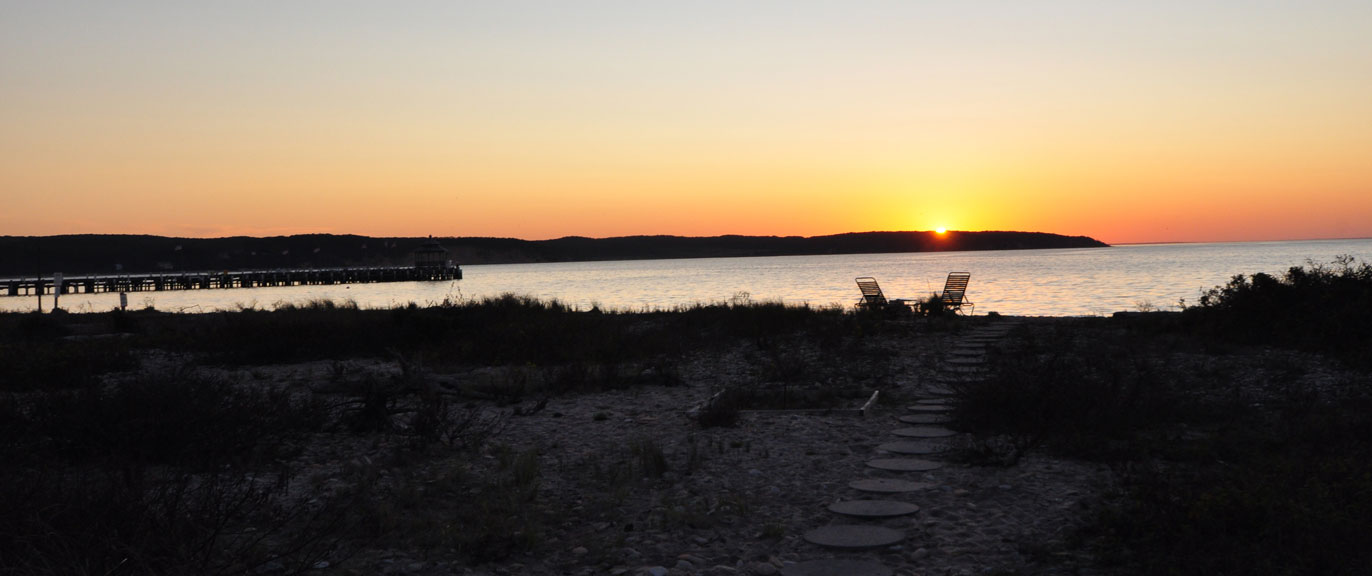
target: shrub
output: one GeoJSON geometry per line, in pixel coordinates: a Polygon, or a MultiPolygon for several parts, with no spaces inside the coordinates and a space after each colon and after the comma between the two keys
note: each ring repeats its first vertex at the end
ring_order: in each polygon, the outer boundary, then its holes
{"type": "Polygon", "coordinates": [[[1249,276],[1237,275],[1226,286],[1211,288],[1201,296],[1199,305],[1185,310],[1190,326],[1209,336],[1244,343],[1272,344],[1329,353],[1362,366],[1372,364],[1372,266],[1366,263],[1357,264],[1351,256],[1342,256],[1335,259],[1331,267],[1310,262],[1306,267],[1293,267],[1280,277],[1260,273],[1249,276]]]}
{"type": "Polygon", "coordinates": [[[25,401],[31,405],[22,435],[35,440],[29,452],[67,459],[97,458],[115,462],[137,462],[205,467],[226,464],[250,464],[274,458],[286,439],[323,426],[324,409],[307,400],[293,398],[286,392],[234,386],[222,380],[198,376],[184,369],[168,372],[145,374],[107,388],[88,388],[74,391],[45,393],[25,401]]]}
{"type": "Polygon", "coordinates": [[[1127,563],[1141,573],[1196,574],[1232,573],[1239,574],[1344,575],[1363,574],[1372,559],[1366,536],[1372,532],[1372,387],[1372,382],[1362,382],[1338,397],[1322,399],[1307,411],[1278,413],[1276,421],[1249,417],[1219,431],[1215,437],[1196,441],[1203,446],[1168,450],[1164,461],[1146,466],[1134,466],[1124,470],[1121,499],[1100,514],[1094,531],[1105,536],[1100,545],[1106,559],[1127,563]]]}
{"type": "Polygon", "coordinates": [[[957,426],[974,432],[980,441],[975,446],[984,460],[1012,464],[1029,449],[1042,445],[1079,457],[1112,459],[1130,456],[1129,445],[1142,431],[1161,424],[1175,400],[1171,390],[1157,372],[1139,342],[1095,338],[1080,342],[1075,335],[1077,328],[1069,326],[1042,337],[1026,336],[1020,349],[1006,350],[995,356],[990,377],[952,385],[958,396],[953,414],[957,426]]]}

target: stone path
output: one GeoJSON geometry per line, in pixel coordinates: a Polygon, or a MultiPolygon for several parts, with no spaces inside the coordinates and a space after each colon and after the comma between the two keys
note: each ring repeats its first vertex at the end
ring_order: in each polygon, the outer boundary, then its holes
{"type": "MultiPolygon", "coordinates": [[[[954,437],[959,433],[940,425],[950,421],[949,413],[954,411],[952,404],[953,387],[985,378],[987,347],[1006,335],[1015,325],[1010,323],[997,323],[973,329],[962,335],[942,360],[934,385],[925,387],[923,396],[907,408],[909,413],[898,417],[899,423],[916,425],[891,430],[894,436],[919,439],[881,443],[875,448],[882,453],[923,458],[897,457],[880,457],[867,461],[869,467],[900,475],[921,474],[941,468],[946,464],[936,459],[950,445],[937,439],[954,437]]],[[[834,550],[858,550],[883,549],[901,544],[907,538],[904,531],[869,523],[865,524],[833,524],[805,532],[804,540],[821,547],[834,550]]],[[[916,513],[921,509],[918,504],[901,500],[866,499],[860,498],[836,501],[827,508],[832,512],[846,517],[880,522],[916,513]]],[[[890,575],[893,571],[877,562],[838,558],[827,558],[788,565],[781,573],[786,576],[890,575]]],[[[888,496],[915,495],[932,487],[930,483],[899,477],[895,478],[866,478],[849,482],[848,487],[859,492],[884,494],[888,496]]]]}
{"type": "Polygon", "coordinates": [[[911,414],[900,416],[898,421],[908,424],[940,424],[947,423],[951,418],[943,414],[923,413],[921,414],[911,414]]]}

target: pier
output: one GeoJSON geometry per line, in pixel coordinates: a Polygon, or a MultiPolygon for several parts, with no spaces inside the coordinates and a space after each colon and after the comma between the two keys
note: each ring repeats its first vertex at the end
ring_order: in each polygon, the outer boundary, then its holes
{"type": "MultiPolygon", "coordinates": [[[[459,280],[463,277],[460,266],[448,264],[440,266],[334,268],[318,269],[294,269],[246,271],[200,272],[72,276],[63,278],[60,294],[85,294],[208,289],[216,289],[393,282],[459,280]]],[[[23,278],[0,279],[4,296],[28,296],[56,294],[54,278],[29,277],[23,278]]]]}

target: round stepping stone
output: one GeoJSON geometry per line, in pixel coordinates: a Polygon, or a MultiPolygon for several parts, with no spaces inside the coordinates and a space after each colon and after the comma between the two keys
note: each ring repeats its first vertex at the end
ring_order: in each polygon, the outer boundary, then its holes
{"type": "Polygon", "coordinates": [[[912,455],[923,455],[936,454],[948,451],[948,446],[941,444],[917,441],[900,441],[896,442],[885,443],[877,446],[878,450],[897,454],[912,455]]]}
{"type": "Polygon", "coordinates": [[[843,515],[866,518],[885,518],[912,514],[919,511],[920,507],[912,503],[888,500],[850,500],[831,504],[828,508],[831,512],[843,515]]]}
{"type": "Polygon", "coordinates": [[[803,536],[806,541],[821,546],[840,549],[855,550],[882,548],[896,544],[904,540],[905,534],[901,531],[878,526],[862,525],[833,525],[815,529],[807,532],[803,536]]]}
{"type": "Polygon", "coordinates": [[[899,417],[899,422],[910,424],[935,424],[944,423],[950,421],[949,417],[943,414],[933,413],[916,414],[904,415],[899,417]]]}
{"type": "Polygon", "coordinates": [[[943,463],[934,461],[912,458],[888,458],[884,459],[876,459],[868,461],[867,466],[884,470],[904,472],[923,472],[935,470],[944,467],[943,463]]]}
{"type": "Polygon", "coordinates": [[[859,560],[837,559],[820,560],[801,562],[783,567],[780,572],[781,576],[889,576],[893,575],[893,570],[875,562],[859,560]]]}
{"type": "Polygon", "coordinates": [[[940,404],[918,404],[907,407],[908,410],[913,412],[928,413],[934,413],[949,412],[953,410],[951,406],[940,404]]]}
{"type": "Polygon", "coordinates": [[[854,481],[849,483],[850,488],[864,492],[883,493],[901,493],[921,491],[931,488],[935,485],[928,483],[911,481],[902,479],[878,478],[869,478],[854,481]]]}
{"type": "Polygon", "coordinates": [[[903,437],[924,438],[939,438],[953,436],[957,434],[955,431],[940,427],[934,426],[916,426],[914,427],[904,428],[895,430],[891,433],[903,437]]]}

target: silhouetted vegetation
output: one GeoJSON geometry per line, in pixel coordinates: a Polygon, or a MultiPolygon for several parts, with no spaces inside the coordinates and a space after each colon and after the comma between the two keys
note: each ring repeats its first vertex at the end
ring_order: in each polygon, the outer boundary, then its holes
{"type": "Polygon", "coordinates": [[[956,426],[975,433],[965,455],[975,461],[1006,466],[1035,448],[1109,463],[1116,472],[1117,491],[1080,538],[1105,563],[1130,574],[1361,574],[1372,559],[1366,535],[1372,534],[1372,382],[1366,376],[1372,303],[1372,268],[1342,257],[1331,267],[1316,265],[1294,268],[1280,278],[1260,274],[1242,277],[1207,292],[1199,304],[1180,314],[1157,313],[1114,319],[1057,320],[1049,324],[1029,324],[997,350],[992,378],[957,387],[956,426]]]}
{"type": "MultiPolygon", "coordinates": [[[[472,561],[498,560],[539,549],[546,528],[566,521],[538,500],[539,454],[499,450],[495,474],[476,478],[424,459],[426,453],[479,450],[507,421],[542,411],[549,396],[634,387],[678,385],[684,356],[750,350],[742,360],[760,367],[744,384],[753,399],[768,398],[774,388],[797,400],[826,386],[857,390],[883,370],[841,369],[837,363],[869,364],[868,336],[910,328],[839,310],[750,303],[744,295],[729,304],[701,305],[668,312],[618,313],[574,310],[556,302],[509,295],[484,300],[366,311],[353,304],[321,301],[276,309],[193,315],[146,311],[87,314],[0,314],[0,459],[0,571],[9,574],[289,574],[309,571],[320,562],[368,546],[401,546],[459,554],[472,561]],[[359,440],[393,449],[376,458],[354,457],[326,476],[300,461],[325,438],[359,440]],[[282,376],[313,360],[327,379],[282,376]]],[[[628,482],[656,482],[675,469],[660,444],[645,438],[629,446],[609,471],[621,491],[628,482]]],[[[720,512],[685,509],[658,518],[662,523],[706,524],[720,512]]]]}
{"type": "Polygon", "coordinates": [[[1249,276],[1238,275],[1224,286],[1211,289],[1201,296],[1199,306],[1188,308],[1185,315],[1191,326],[1208,336],[1234,342],[1270,344],[1332,354],[1341,359],[1365,366],[1372,365],[1372,264],[1356,262],[1351,256],[1342,256],[1329,265],[1311,263],[1304,267],[1293,267],[1280,277],[1260,273],[1249,276]]]}
{"type": "Polygon", "coordinates": [[[322,426],[326,411],[307,399],[293,398],[284,392],[237,386],[178,370],[137,374],[95,386],[87,374],[81,387],[57,386],[25,389],[25,393],[0,396],[0,458],[5,462],[0,483],[0,572],[11,574],[234,574],[274,562],[298,571],[308,568],[336,526],[337,511],[288,499],[284,488],[290,474],[277,465],[298,439],[322,426]]]}
{"type": "Polygon", "coordinates": [[[1099,338],[1103,320],[1064,320],[1048,329],[1021,332],[1008,347],[995,354],[992,375],[987,379],[951,385],[960,396],[954,413],[959,425],[977,432],[979,440],[970,456],[981,461],[1012,464],[1031,449],[1043,447],[1074,457],[1110,460],[1135,456],[1144,433],[1171,423],[1178,398],[1175,389],[1183,384],[1162,376],[1160,361],[1167,353],[1152,343],[1135,338],[1099,338]]]}

